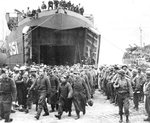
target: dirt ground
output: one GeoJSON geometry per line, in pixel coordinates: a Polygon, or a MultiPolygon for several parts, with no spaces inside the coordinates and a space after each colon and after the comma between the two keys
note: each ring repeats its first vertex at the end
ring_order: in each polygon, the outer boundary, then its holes
{"type": "MultiPolygon", "coordinates": [[[[67,113],[63,113],[61,121],[60,119],[59,121],[54,115],[58,113],[56,112],[52,113],[48,116],[43,117],[42,114],[39,120],[36,120],[34,117],[36,113],[35,110],[35,106],[33,106],[32,110],[27,114],[26,114],[23,112],[16,111],[16,113],[11,114],[12,119],[13,117],[13,122],[11,123],[93,123],[118,123],[119,121],[118,111],[118,107],[113,104],[110,104],[109,100],[106,100],[106,97],[101,94],[101,92],[97,91],[96,90],[93,101],[94,101],[94,105],[92,107],[88,106],[86,108],[86,114],[84,115],[83,116],[81,112],[81,118],[77,120],[75,120],[76,115],[73,107],[72,116],[70,117],[69,118],[67,113]]],[[[130,123],[147,123],[142,120],[147,117],[146,116],[146,115],[144,107],[144,103],[140,103],[139,110],[139,111],[134,110],[132,100],[130,103],[130,123]]],[[[4,121],[3,119],[0,123],[3,123],[4,121]]],[[[124,120],[125,122],[125,118],[124,116],[124,120]]],[[[50,105],[49,108],[50,110],[50,105]]],[[[43,115],[43,112],[42,113],[43,115]]]]}

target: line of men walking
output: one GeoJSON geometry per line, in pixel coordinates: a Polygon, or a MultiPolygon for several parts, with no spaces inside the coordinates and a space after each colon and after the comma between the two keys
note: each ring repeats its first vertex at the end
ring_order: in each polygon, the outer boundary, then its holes
{"type": "Polygon", "coordinates": [[[63,112],[68,112],[68,116],[71,116],[72,108],[72,102],[74,105],[77,116],[76,119],[80,119],[80,112],[83,112],[83,115],[86,114],[86,105],[92,106],[94,102],[90,99],[93,97],[97,81],[95,68],[91,66],[87,66],[87,65],[83,67],[79,64],[75,64],[75,65],[70,67],[68,66],[53,66],[39,65],[23,66],[19,67],[17,64],[14,68],[13,71],[6,67],[2,69],[1,70],[0,89],[0,120],[5,119],[6,122],[11,122],[12,120],[13,119],[9,118],[11,110],[14,108],[17,109],[22,112],[29,113],[30,109],[32,108],[32,104],[36,104],[36,110],[37,112],[35,116],[36,119],[39,120],[41,115],[42,110],[44,110],[44,112],[43,116],[48,116],[50,112],[58,111],[57,112],[59,113],[55,115],[56,118],[61,119],[63,112]],[[8,105],[5,105],[4,98],[6,94],[6,91],[9,92],[10,99],[8,105]],[[51,105],[51,110],[49,111],[47,104],[51,105]],[[5,109],[9,110],[5,114],[5,109]],[[9,83],[9,85],[11,81],[11,87],[7,84],[9,83]],[[9,91],[10,88],[10,93],[9,91]],[[12,106],[13,103],[13,108],[12,106]]]}

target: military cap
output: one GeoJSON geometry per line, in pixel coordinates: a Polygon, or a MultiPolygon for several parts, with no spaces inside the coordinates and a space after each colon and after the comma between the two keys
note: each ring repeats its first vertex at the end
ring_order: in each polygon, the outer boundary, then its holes
{"type": "Polygon", "coordinates": [[[150,68],[147,68],[146,71],[146,73],[150,71],[150,68]]]}
{"type": "Polygon", "coordinates": [[[138,72],[137,69],[133,69],[132,72],[133,73],[137,73],[138,72]]]}
{"type": "Polygon", "coordinates": [[[30,72],[35,72],[36,71],[36,67],[35,69],[34,67],[30,69],[30,72]]]}
{"type": "Polygon", "coordinates": [[[21,65],[20,70],[26,70],[26,66],[22,66],[21,65]]]}
{"type": "Polygon", "coordinates": [[[118,75],[119,74],[123,76],[125,75],[125,71],[121,69],[121,70],[118,71],[118,75]]]}
{"type": "Polygon", "coordinates": [[[126,67],[127,69],[127,65],[125,64],[120,67],[122,68],[126,67]]]}
{"type": "Polygon", "coordinates": [[[15,66],[14,69],[14,71],[19,71],[19,68],[15,66]]]}
{"type": "Polygon", "coordinates": [[[20,67],[17,63],[16,66],[16,67],[20,67]]]}

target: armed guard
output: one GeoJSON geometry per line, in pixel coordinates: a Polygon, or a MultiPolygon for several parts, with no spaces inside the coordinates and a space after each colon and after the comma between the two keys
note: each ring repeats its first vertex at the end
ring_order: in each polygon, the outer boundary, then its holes
{"type": "Polygon", "coordinates": [[[122,123],[123,121],[123,116],[122,118],[123,112],[123,107],[124,109],[125,112],[124,112],[126,116],[126,123],[129,123],[129,99],[130,95],[131,97],[133,96],[133,92],[130,81],[129,79],[125,77],[125,71],[123,70],[119,70],[119,77],[115,82],[114,87],[117,88],[118,102],[119,109],[120,121],[118,122],[122,123]]]}

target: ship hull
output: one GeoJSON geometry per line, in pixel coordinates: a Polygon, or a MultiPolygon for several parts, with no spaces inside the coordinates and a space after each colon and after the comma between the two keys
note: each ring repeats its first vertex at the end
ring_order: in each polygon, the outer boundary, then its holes
{"type": "MultiPolygon", "coordinates": [[[[62,24],[60,21],[56,22],[52,20],[46,24],[45,23],[43,27],[39,18],[40,23],[38,23],[38,20],[27,20],[23,23],[21,23],[17,29],[11,32],[12,33],[8,36],[7,45],[10,52],[8,59],[7,57],[7,62],[9,65],[22,64],[30,64],[34,62],[38,64],[42,63],[50,65],[72,65],[76,63],[81,63],[92,64],[97,65],[99,61],[100,43],[100,34],[97,33],[92,30],[91,23],[89,25],[85,20],[85,24],[83,22],[84,22],[84,18],[81,20],[80,18],[74,17],[72,20],[72,16],[71,17],[68,13],[67,17],[69,19],[64,21],[66,21],[71,20],[72,24],[70,24],[70,25],[66,23],[62,24]],[[26,33],[22,33],[22,30],[28,25],[30,25],[29,28],[26,33]],[[54,28],[54,25],[50,23],[56,23],[57,27],[54,28]],[[35,24],[39,24],[39,26],[35,26],[35,24]],[[86,23],[86,27],[82,26],[85,25],[86,23]],[[34,21],[36,22],[34,25],[34,21]],[[79,23],[76,22],[79,21],[79,23]],[[60,24],[62,25],[57,25],[60,24]]],[[[63,18],[65,18],[62,16],[67,16],[62,13],[60,15],[56,14],[57,19],[55,18],[55,12],[52,18],[56,19],[53,20],[63,20],[61,21],[64,22],[63,18]]],[[[44,18],[49,18],[44,15],[43,14],[44,18]]],[[[78,13],[77,16],[79,16],[78,13]]],[[[51,11],[50,14],[52,13],[51,11]]],[[[48,15],[51,16],[53,15],[48,15]]]]}

